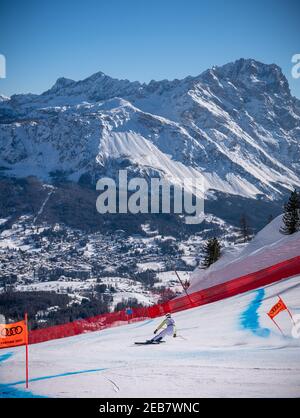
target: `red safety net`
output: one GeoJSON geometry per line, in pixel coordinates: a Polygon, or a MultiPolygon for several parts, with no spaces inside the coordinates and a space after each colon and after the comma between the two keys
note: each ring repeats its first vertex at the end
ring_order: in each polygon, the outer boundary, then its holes
{"type": "Polygon", "coordinates": [[[32,344],[60,338],[72,336],[87,332],[98,331],[103,329],[127,324],[133,322],[140,321],[149,318],[159,317],[168,312],[176,312],[218,301],[238,294],[264,286],[295,275],[300,274],[300,256],[299,256],[263,269],[228,281],[194,293],[173,299],[165,303],[142,308],[132,309],[129,315],[126,310],[110,313],[100,315],[86,319],[51,327],[36,330],[29,332],[29,343],[32,344]]]}

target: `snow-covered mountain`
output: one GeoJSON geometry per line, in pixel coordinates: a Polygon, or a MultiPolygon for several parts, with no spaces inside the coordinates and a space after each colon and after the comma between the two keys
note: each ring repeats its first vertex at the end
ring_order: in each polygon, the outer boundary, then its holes
{"type": "Polygon", "coordinates": [[[114,79],[100,72],[78,82],[60,77],[52,88],[40,95],[15,95],[10,98],[0,98],[0,167],[5,172],[19,177],[33,175],[47,181],[52,173],[61,172],[71,180],[77,181],[83,175],[89,175],[93,182],[103,173],[113,175],[116,168],[122,166],[145,175],[159,175],[168,179],[171,183],[186,177],[194,177],[200,172],[205,178],[209,189],[240,196],[252,198],[262,195],[275,201],[292,186],[300,186],[300,101],[291,96],[287,80],[278,66],[265,64],[249,59],[241,59],[236,62],[213,68],[196,77],[188,77],[182,80],[151,82],[147,84],[114,79]]]}

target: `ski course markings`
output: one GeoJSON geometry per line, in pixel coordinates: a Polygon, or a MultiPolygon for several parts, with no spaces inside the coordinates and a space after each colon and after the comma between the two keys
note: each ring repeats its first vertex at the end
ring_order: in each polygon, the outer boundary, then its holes
{"type": "Polygon", "coordinates": [[[143,323],[139,324],[138,325],[134,327],[134,329],[136,328],[140,328],[145,326],[153,322],[153,319],[149,319],[151,320],[144,321],[143,323]]]}
{"type": "Polygon", "coordinates": [[[250,302],[247,308],[240,316],[240,324],[243,329],[251,331],[254,334],[260,337],[267,338],[270,334],[270,330],[267,328],[262,328],[259,323],[259,317],[258,310],[262,303],[264,299],[265,295],[265,290],[262,288],[253,292],[255,295],[254,299],[250,302]]]}
{"type": "MultiPolygon", "coordinates": [[[[1,384],[0,382],[0,398],[43,398],[43,396],[36,395],[31,392],[27,390],[26,391],[24,390],[18,389],[14,387],[10,384],[1,384]]],[[[9,352],[2,355],[0,355],[0,363],[1,363],[7,360],[13,356],[13,352],[9,352]]]]}
{"type": "MultiPolygon", "coordinates": [[[[71,372],[67,372],[59,374],[44,376],[33,378],[29,379],[29,383],[32,382],[41,381],[45,380],[58,378],[63,377],[71,376],[81,374],[89,373],[93,373],[103,371],[109,370],[106,368],[99,368],[97,369],[90,369],[77,371],[71,372]]],[[[23,381],[19,381],[11,383],[10,382],[10,386],[13,386],[26,383],[25,382],[25,379],[24,381],[22,380],[23,381]]]]}

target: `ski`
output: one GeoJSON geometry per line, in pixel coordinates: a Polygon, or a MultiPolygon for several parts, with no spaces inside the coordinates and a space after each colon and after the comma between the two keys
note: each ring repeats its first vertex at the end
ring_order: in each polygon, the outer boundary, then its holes
{"type": "Polygon", "coordinates": [[[138,345],[156,345],[161,343],[165,343],[165,341],[161,341],[155,342],[156,341],[150,342],[151,341],[146,341],[144,342],[136,342],[133,344],[138,345]]]}

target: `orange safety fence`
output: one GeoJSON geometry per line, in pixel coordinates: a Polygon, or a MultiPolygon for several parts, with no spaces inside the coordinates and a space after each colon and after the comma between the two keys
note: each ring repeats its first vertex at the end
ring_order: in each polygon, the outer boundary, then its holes
{"type": "Polygon", "coordinates": [[[81,334],[86,332],[97,331],[105,329],[151,318],[159,317],[168,312],[176,312],[203,305],[221,300],[251,290],[264,286],[295,275],[300,274],[300,256],[298,256],[252,273],[228,281],[194,293],[173,299],[165,303],[141,308],[132,308],[129,315],[126,310],[104,314],[64,324],[36,330],[29,332],[29,343],[32,344],[81,334]]]}

